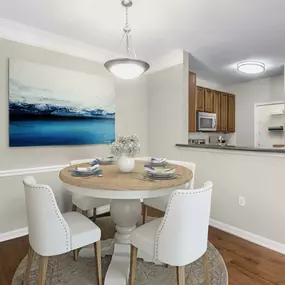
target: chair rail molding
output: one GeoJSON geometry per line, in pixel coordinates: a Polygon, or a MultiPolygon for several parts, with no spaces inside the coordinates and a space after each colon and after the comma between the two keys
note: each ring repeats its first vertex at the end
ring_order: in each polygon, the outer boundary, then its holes
{"type": "Polygon", "coordinates": [[[41,173],[48,172],[52,172],[59,171],[68,166],[70,165],[68,164],[64,164],[66,165],[61,165],[45,166],[29,168],[14,169],[4,170],[0,170],[0,179],[1,177],[20,176],[30,174],[41,173]]]}
{"type": "MultiPolygon", "coordinates": [[[[0,178],[10,177],[15,176],[20,176],[39,173],[57,172],[70,165],[68,164],[63,164],[65,165],[60,165],[44,166],[29,168],[14,169],[4,170],[0,170],[0,178]]],[[[10,231],[4,232],[0,232],[0,242],[3,242],[9,240],[18,238],[24,236],[28,234],[28,227],[24,227],[22,228],[14,229],[10,231]]],[[[64,204],[64,200],[62,200],[62,197],[55,194],[59,204],[64,204]]]]}

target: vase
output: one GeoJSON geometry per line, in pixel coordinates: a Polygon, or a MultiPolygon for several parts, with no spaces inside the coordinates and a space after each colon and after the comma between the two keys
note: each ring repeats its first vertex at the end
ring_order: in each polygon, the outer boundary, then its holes
{"type": "Polygon", "coordinates": [[[135,161],[133,157],[128,157],[127,155],[123,154],[118,158],[117,163],[117,165],[120,172],[127,173],[131,172],[134,168],[135,164],[135,161]]]}

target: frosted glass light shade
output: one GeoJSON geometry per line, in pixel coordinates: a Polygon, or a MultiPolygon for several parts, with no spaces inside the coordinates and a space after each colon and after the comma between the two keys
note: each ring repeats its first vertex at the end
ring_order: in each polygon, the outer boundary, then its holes
{"type": "Polygon", "coordinates": [[[123,58],[117,58],[119,59],[115,59],[107,61],[104,65],[106,69],[117,77],[123,79],[132,79],[136,78],[140,76],[150,68],[149,64],[143,61],[135,59],[123,58]]]}
{"type": "Polygon", "coordinates": [[[261,72],[265,71],[265,64],[260,62],[248,61],[250,62],[242,62],[237,65],[237,68],[240,72],[248,74],[254,74],[263,73],[261,72]]]}

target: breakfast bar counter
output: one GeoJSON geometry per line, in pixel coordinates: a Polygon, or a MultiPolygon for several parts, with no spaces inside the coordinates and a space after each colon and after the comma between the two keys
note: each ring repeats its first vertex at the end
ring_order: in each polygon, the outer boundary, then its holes
{"type": "Polygon", "coordinates": [[[260,152],[277,153],[281,153],[285,154],[285,148],[260,148],[256,147],[238,146],[230,146],[232,145],[224,146],[217,145],[203,144],[176,144],[177,147],[195,148],[206,149],[210,149],[232,151],[241,151],[260,152]]]}

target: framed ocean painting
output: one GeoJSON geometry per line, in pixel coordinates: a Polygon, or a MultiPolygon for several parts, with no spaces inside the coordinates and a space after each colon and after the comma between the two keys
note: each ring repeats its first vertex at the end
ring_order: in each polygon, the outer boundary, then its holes
{"type": "Polygon", "coordinates": [[[115,94],[113,81],[109,78],[92,75],[19,60],[9,59],[9,147],[39,146],[72,145],[97,144],[109,144],[115,140],[115,94]]]}

